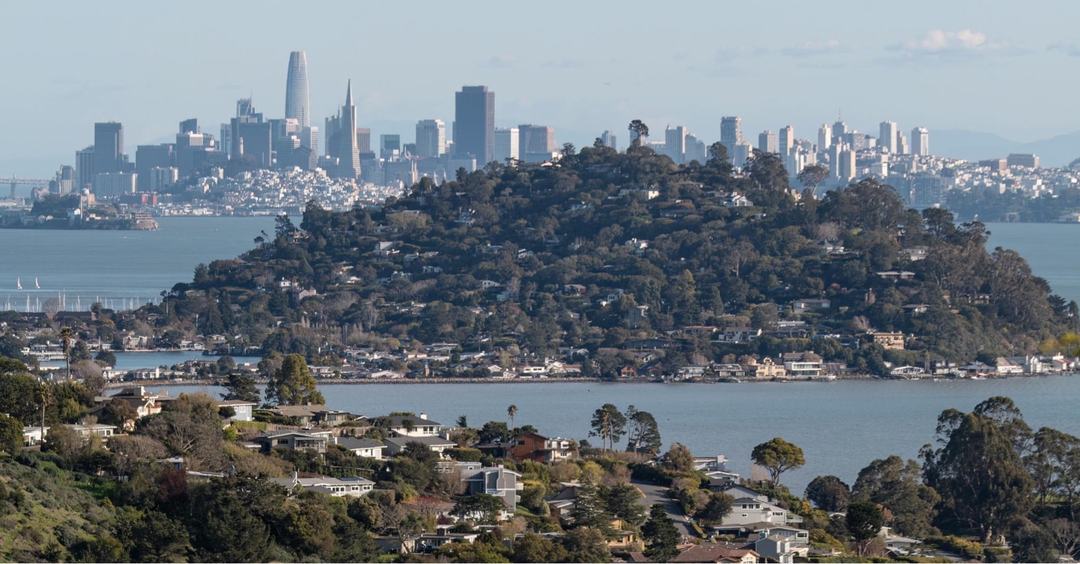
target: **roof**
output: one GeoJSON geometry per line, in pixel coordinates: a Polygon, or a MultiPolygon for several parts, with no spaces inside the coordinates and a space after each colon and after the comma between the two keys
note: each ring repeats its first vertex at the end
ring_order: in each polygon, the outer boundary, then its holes
{"type": "Polygon", "coordinates": [[[748,554],[754,555],[756,561],[757,554],[754,550],[718,543],[703,543],[703,544],[692,547],[684,551],[674,558],[672,562],[702,563],[723,562],[735,562],[739,561],[748,554]]]}
{"type": "Polygon", "coordinates": [[[374,482],[365,478],[359,477],[340,478],[324,476],[302,478],[298,477],[280,478],[274,478],[270,481],[288,488],[297,486],[306,487],[314,487],[332,485],[374,485],[374,482]]]}
{"type": "Polygon", "coordinates": [[[348,449],[375,448],[384,448],[385,446],[382,442],[374,439],[359,438],[343,436],[337,439],[337,444],[342,447],[348,449]]]}
{"type": "Polygon", "coordinates": [[[219,407],[226,407],[255,406],[259,405],[255,402],[251,402],[240,400],[220,400],[216,402],[219,407]]]}
{"type": "Polygon", "coordinates": [[[413,427],[424,426],[441,426],[441,424],[432,420],[423,418],[413,415],[391,415],[380,418],[390,427],[395,428],[406,427],[406,421],[410,422],[413,427]]]}
{"type": "Polygon", "coordinates": [[[386,439],[386,443],[391,443],[401,448],[405,447],[411,443],[418,443],[429,447],[440,446],[449,447],[456,446],[457,442],[435,436],[422,436],[420,437],[393,437],[386,439]]]}
{"type": "Polygon", "coordinates": [[[326,405],[278,405],[273,408],[272,411],[286,417],[312,417],[316,412],[326,410],[326,405]]]}

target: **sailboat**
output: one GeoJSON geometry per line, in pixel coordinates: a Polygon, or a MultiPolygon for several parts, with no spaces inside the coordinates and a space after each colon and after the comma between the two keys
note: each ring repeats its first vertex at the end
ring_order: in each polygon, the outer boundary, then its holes
{"type": "Polygon", "coordinates": [[[21,282],[21,277],[17,277],[17,280],[16,289],[21,290],[23,289],[21,282]]]}
{"type": "Polygon", "coordinates": [[[34,282],[35,286],[36,289],[40,289],[40,285],[38,279],[39,278],[35,276],[34,282]]]}

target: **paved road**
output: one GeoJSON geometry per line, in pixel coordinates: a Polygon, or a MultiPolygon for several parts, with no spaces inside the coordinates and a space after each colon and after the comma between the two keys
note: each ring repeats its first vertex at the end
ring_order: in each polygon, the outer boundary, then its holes
{"type": "Polygon", "coordinates": [[[647,483],[642,482],[632,481],[633,485],[639,489],[645,496],[643,503],[647,509],[658,503],[662,505],[677,528],[683,536],[691,538],[697,538],[697,534],[693,527],[689,525],[680,505],[677,501],[668,497],[668,488],[647,483]]]}

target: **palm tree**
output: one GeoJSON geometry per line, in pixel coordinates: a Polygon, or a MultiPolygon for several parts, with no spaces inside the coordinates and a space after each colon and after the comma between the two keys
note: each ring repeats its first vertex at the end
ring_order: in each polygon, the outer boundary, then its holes
{"type": "Polygon", "coordinates": [[[510,426],[512,430],[514,427],[514,419],[518,411],[518,407],[514,404],[511,404],[507,409],[507,414],[510,421],[510,426]]]}
{"type": "Polygon", "coordinates": [[[68,327],[63,327],[60,332],[60,336],[62,340],[62,344],[64,355],[67,377],[69,381],[71,377],[70,366],[71,341],[73,335],[71,329],[68,327]]]}

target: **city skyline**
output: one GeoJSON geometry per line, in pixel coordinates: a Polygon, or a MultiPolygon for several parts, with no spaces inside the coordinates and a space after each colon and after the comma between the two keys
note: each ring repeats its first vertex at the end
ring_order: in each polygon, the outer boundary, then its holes
{"type": "MultiPolygon", "coordinates": [[[[495,127],[541,122],[555,128],[559,142],[588,143],[604,130],[621,131],[628,120],[640,117],[655,129],[683,124],[707,139],[718,139],[721,115],[740,115],[750,132],[793,124],[797,131],[810,131],[842,112],[845,120],[861,131],[873,132],[882,120],[896,121],[905,132],[917,124],[938,132],[953,129],[988,132],[1024,141],[1080,130],[1080,121],[1066,115],[1073,66],[1079,62],[1063,17],[1044,22],[1024,6],[1000,6],[990,13],[967,1],[942,6],[915,2],[911,15],[899,14],[888,30],[868,29],[874,17],[849,11],[843,28],[821,25],[851,4],[835,4],[828,10],[783,14],[770,23],[752,7],[689,5],[684,12],[649,14],[653,38],[679,33],[681,42],[644,41],[643,48],[628,54],[627,25],[646,14],[644,4],[630,4],[616,13],[601,6],[582,6],[581,22],[560,18],[554,34],[554,15],[538,14],[537,30],[519,28],[492,10],[477,10],[493,30],[483,37],[458,37],[448,31],[465,17],[446,6],[431,6],[409,42],[376,24],[395,12],[388,6],[349,6],[324,29],[291,33],[286,41],[258,30],[273,21],[273,5],[254,13],[240,5],[225,6],[211,19],[200,16],[200,4],[151,8],[129,3],[117,22],[95,18],[91,7],[72,5],[55,15],[35,6],[12,6],[12,36],[14,45],[34,45],[34,58],[16,50],[1,57],[23,86],[0,93],[0,104],[25,109],[12,116],[13,126],[26,134],[0,141],[0,170],[24,175],[47,174],[88,141],[81,124],[110,121],[124,122],[129,146],[163,141],[179,119],[195,116],[207,124],[227,121],[234,99],[250,95],[261,108],[283,108],[282,63],[292,49],[307,51],[312,123],[318,124],[340,105],[340,81],[353,77],[359,123],[375,133],[409,134],[418,119],[439,118],[451,125],[454,104],[448,95],[464,84],[484,84],[501,95],[495,127]],[[72,61],[63,42],[37,44],[26,34],[45,22],[75,40],[87,33],[85,52],[72,61]],[[209,38],[225,36],[226,25],[242,14],[252,25],[228,28],[230,44],[185,45],[182,57],[176,45],[194,29],[209,38]],[[1001,83],[1001,73],[1042,71],[1038,89],[1001,83]],[[358,57],[379,44],[400,44],[405,54],[421,52],[425,57],[358,57]],[[366,40],[354,49],[341,49],[340,29],[359,25],[366,40]],[[704,28],[730,18],[745,22],[716,37],[704,28]],[[147,24],[117,33],[124,21],[138,19],[147,24]],[[1020,110],[999,112],[1002,101],[1013,102],[1020,110]],[[619,47],[593,48],[598,39],[619,47]],[[512,34],[531,41],[502,41],[512,34]],[[162,31],[161,40],[147,35],[148,30],[162,31]],[[566,84],[573,84],[574,96],[566,96],[566,84]],[[75,105],[61,103],[74,97],[81,101],[75,105]],[[146,80],[130,78],[136,69],[146,80]]],[[[1062,13],[1080,9],[1065,3],[1046,3],[1062,13]]]]}

